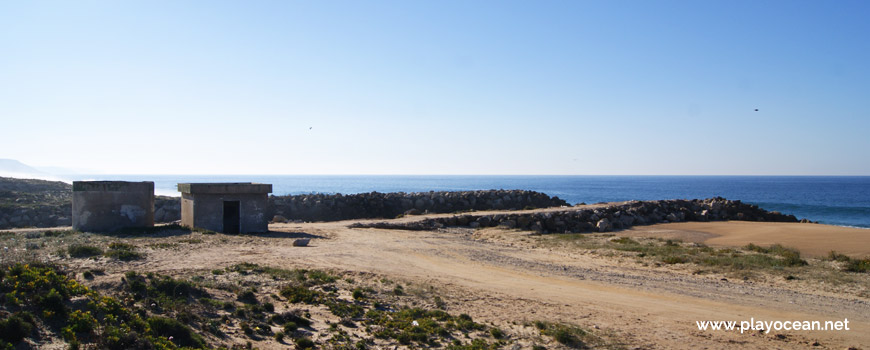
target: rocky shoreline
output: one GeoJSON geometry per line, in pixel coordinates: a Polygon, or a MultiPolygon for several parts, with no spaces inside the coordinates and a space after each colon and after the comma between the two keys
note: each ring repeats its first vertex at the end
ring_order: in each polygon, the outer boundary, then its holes
{"type": "Polygon", "coordinates": [[[729,200],[719,197],[706,199],[642,201],[635,201],[595,208],[573,208],[562,211],[548,212],[492,214],[484,215],[465,214],[439,218],[431,218],[415,222],[402,223],[384,222],[361,224],[355,224],[351,227],[417,230],[431,230],[446,227],[468,227],[472,228],[493,227],[514,228],[533,231],[541,234],[562,233],[605,232],[629,228],[633,226],[673,222],[698,221],[724,221],[729,220],[775,222],[810,222],[805,219],[800,221],[793,215],[767,211],[754,205],[744,203],[738,200],[729,200]]]}
{"type": "MultiPolygon", "coordinates": [[[[765,210],[753,205],[717,197],[703,200],[681,200],[635,201],[624,204],[590,209],[567,208],[563,211],[526,214],[517,213],[492,215],[463,214],[447,218],[430,219],[398,227],[394,224],[380,223],[371,226],[410,229],[429,229],[447,226],[490,227],[497,226],[525,229],[543,233],[562,232],[602,232],[627,228],[632,226],[665,222],[733,220],[754,221],[797,222],[795,217],[765,210]]],[[[388,219],[403,215],[415,215],[427,213],[453,213],[490,210],[516,210],[570,206],[564,200],[538,192],[521,190],[447,191],[381,193],[375,192],[345,195],[341,194],[315,194],[280,196],[270,196],[266,214],[277,222],[296,221],[329,221],[378,218],[388,219]]],[[[0,229],[67,226],[71,225],[71,185],[61,182],[0,178],[0,229]]],[[[180,220],[180,197],[155,196],[155,223],[166,223],[180,220]]]]}

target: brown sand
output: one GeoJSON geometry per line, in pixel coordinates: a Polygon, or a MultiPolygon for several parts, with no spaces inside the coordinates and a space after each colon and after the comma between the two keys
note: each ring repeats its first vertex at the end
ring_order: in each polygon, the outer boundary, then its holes
{"type": "Polygon", "coordinates": [[[636,236],[650,236],[679,239],[689,242],[697,242],[716,247],[740,247],[752,243],[765,246],[777,243],[797,249],[804,255],[812,257],[824,257],[832,250],[854,257],[870,256],[870,230],[817,224],[781,223],[766,223],[735,221],[728,222],[696,222],[674,223],[635,227],[620,234],[636,236]]]}
{"type": "MultiPolygon", "coordinates": [[[[347,228],[353,221],[325,223],[270,225],[271,230],[313,237],[310,248],[296,248],[288,236],[238,237],[224,243],[213,242],[185,253],[154,251],[136,268],[171,274],[193,269],[213,269],[244,261],[273,266],[323,268],[380,274],[393,278],[437,287],[447,299],[458,304],[451,311],[468,313],[475,317],[508,328],[511,322],[546,320],[578,324],[587,328],[598,327],[624,340],[627,348],[651,349],[818,348],[846,348],[870,343],[870,302],[852,294],[807,289],[798,290],[744,281],[733,281],[710,275],[696,276],[662,268],[644,268],[633,262],[618,262],[611,258],[524,246],[507,241],[501,242],[479,238],[469,230],[449,230],[436,232],[347,228]],[[766,334],[697,330],[696,320],[746,320],[753,318],[764,320],[849,320],[852,331],[776,331],[766,334]]],[[[502,235],[524,236],[529,233],[505,230],[502,235]]],[[[750,223],[744,227],[750,229],[760,224],[750,223]]],[[[722,223],[725,229],[735,223],[722,223]]]]}
{"type": "MultiPolygon", "coordinates": [[[[102,266],[113,279],[128,270],[153,271],[174,276],[246,262],[286,268],[303,267],[378,274],[405,283],[433,286],[450,304],[449,312],[466,313],[509,330],[513,322],[544,320],[570,323],[612,334],[629,349],[701,349],[766,348],[837,349],[866,347],[870,342],[870,301],[862,291],[849,291],[833,286],[827,289],[806,281],[743,280],[721,275],[693,275],[689,267],[640,265],[634,259],[535,245],[536,237],[527,232],[493,229],[482,230],[452,229],[431,232],[348,228],[355,221],[270,225],[271,234],[238,236],[190,234],[204,241],[193,249],[147,249],[147,260],[126,263],[109,262],[102,266]],[[781,320],[835,321],[849,318],[851,331],[774,331],[769,334],[754,332],[699,331],[694,322],[704,320],[781,320]],[[294,238],[312,237],[309,248],[292,247],[294,238]]],[[[869,231],[810,224],[783,224],[723,222],[666,224],[635,228],[617,234],[672,236],[717,245],[771,244],[778,243],[799,248],[808,254],[821,255],[832,249],[857,256],[870,252],[869,231]]],[[[173,242],[188,235],[176,237],[128,239],[142,248],[159,241],[173,242]]],[[[85,269],[96,263],[91,259],[78,259],[67,262],[85,269]]],[[[870,279],[861,274],[859,287],[866,293],[870,279]]],[[[262,343],[259,348],[279,348],[278,344],[262,343]]],[[[417,221],[427,216],[400,219],[417,221]]]]}

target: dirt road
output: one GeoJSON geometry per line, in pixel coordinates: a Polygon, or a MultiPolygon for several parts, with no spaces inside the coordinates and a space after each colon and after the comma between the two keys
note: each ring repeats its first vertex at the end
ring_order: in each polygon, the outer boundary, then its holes
{"type": "Polygon", "coordinates": [[[662,269],[646,268],[591,255],[516,245],[509,240],[503,242],[481,239],[469,229],[451,229],[434,232],[348,228],[349,222],[302,224],[277,224],[270,227],[275,233],[259,236],[237,236],[223,242],[210,242],[187,252],[155,251],[136,268],[171,273],[186,270],[219,268],[240,262],[246,262],[285,267],[327,268],[372,273],[437,288],[453,308],[507,328],[514,322],[541,320],[567,322],[602,331],[622,340],[627,348],[655,349],[808,348],[848,348],[870,343],[870,304],[867,300],[842,293],[797,290],[743,281],[726,281],[717,276],[695,276],[662,269]],[[826,321],[849,320],[850,331],[772,331],[767,335],[756,331],[699,331],[695,321],[712,320],[742,321],[751,319],[770,321],[826,321]],[[292,247],[292,237],[313,237],[310,248],[292,247]]]}

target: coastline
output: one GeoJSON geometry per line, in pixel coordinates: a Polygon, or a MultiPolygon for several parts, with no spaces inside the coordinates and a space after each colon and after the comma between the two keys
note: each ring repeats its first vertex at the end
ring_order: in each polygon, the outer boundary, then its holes
{"type": "Polygon", "coordinates": [[[154,181],[157,195],[179,196],[174,184],[181,182],[258,182],[273,184],[274,195],[331,194],[354,194],[374,192],[388,193],[393,192],[466,191],[501,189],[519,189],[539,192],[558,197],[571,204],[609,202],[722,197],[760,206],[767,210],[785,213],[831,225],[870,228],[870,177],[866,176],[663,176],[549,175],[535,176],[529,175],[493,176],[483,175],[81,175],[91,179],[138,181],[154,181]]]}

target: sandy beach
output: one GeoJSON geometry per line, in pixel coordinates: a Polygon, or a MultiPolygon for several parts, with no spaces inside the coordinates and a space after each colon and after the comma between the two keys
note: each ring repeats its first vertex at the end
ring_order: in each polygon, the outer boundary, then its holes
{"type": "Polygon", "coordinates": [[[636,236],[648,236],[679,239],[689,242],[703,243],[715,247],[741,247],[751,243],[762,245],[780,244],[797,249],[806,256],[822,257],[833,251],[858,258],[870,255],[870,230],[866,229],[814,224],[729,221],[731,222],[695,222],[673,223],[636,227],[621,234],[636,236]]]}

